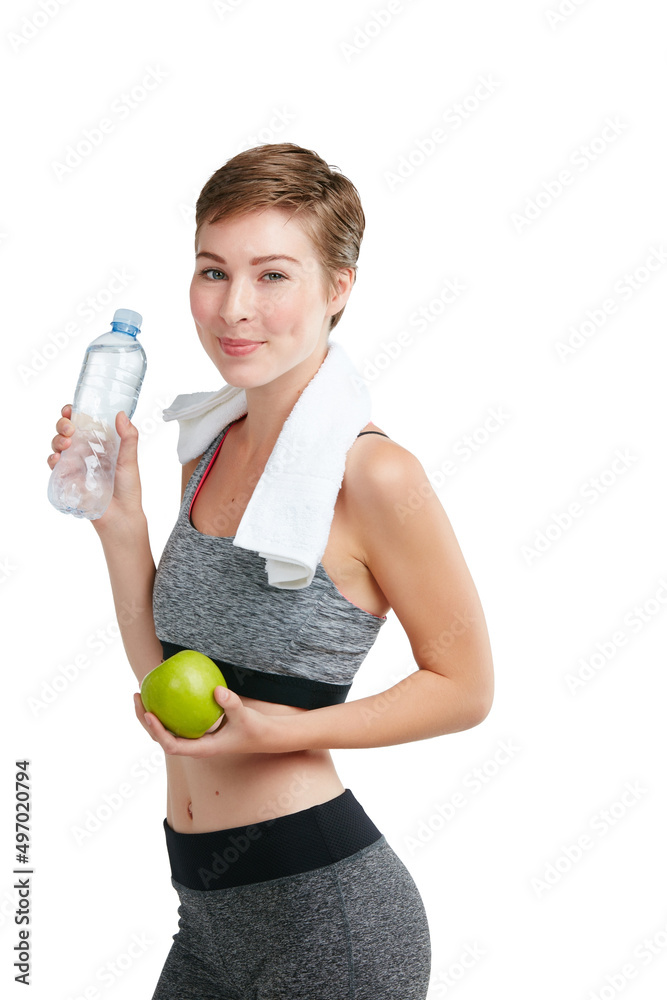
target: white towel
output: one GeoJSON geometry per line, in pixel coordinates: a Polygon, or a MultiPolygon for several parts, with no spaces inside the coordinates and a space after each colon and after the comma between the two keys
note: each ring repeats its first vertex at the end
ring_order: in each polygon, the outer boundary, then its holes
{"type": "MultiPolygon", "coordinates": [[[[371,399],[366,385],[339,342],[330,341],[327,355],[315,375],[302,392],[285,423],[240,522],[233,544],[254,551],[265,558],[268,584],[281,589],[299,589],[310,585],[327,543],[336,499],[342,483],[347,453],[358,433],[370,421],[371,399]]],[[[163,420],[179,420],[178,457],[183,464],[202,454],[224,427],[247,412],[245,389],[226,385],[220,391],[180,394],[163,413],[163,420]]]]}

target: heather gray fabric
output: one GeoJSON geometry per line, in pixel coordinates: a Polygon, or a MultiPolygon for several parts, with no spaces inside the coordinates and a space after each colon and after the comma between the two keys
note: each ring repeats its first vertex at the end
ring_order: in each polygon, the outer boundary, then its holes
{"type": "Polygon", "coordinates": [[[197,891],[171,881],[179,896],[179,926],[152,1000],[424,1000],[427,994],[431,957],[427,918],[419,892],[407,869],[384,838],[340,861],[299,875],[220,890],[197,891]]]}
{"type": "MultiPolygon", "coordinates": [[[[179,926],[152,1000],[425,1000],[431,960],[428,924],[422,900],[409,871],[382,837],[345,858],[302,873],[218,889],[193,889],[171,878],[180,900],[179,926]]],[[[308,588],[285,590],[268,586],[264,557],[233,545],[233,538],[201,535],[188,520],[193,498],[223,440],[227,426],[209,446],[188,482],[175,526],[164,549],[154,582],[153,603],[157,637],[161,642],[194,649],[247,670],[329,684],[349,685],[386,619],[358,607],[339,592],[320,563],[308,588]]],[[[308,843],[303,844],[303,867],[308,855],[308,843]]],[[[226,530],[223,511],[218,530],[226,530]]]]}
{"type": "MultiPolygon", "coordinates": [[[[188,482],[176,523],[162,554],[154,581],[153,604],[156,632],[161,641],[197,650],[215,659],[253,670],[349,686],[386,620],[359,607],[341,594],[319,562],[312,583],[306,588],[286,590],[269,586],[265,570],[265,559],[254,552],[233,545],[233,537],[202,535],[190,523],[189,512],[193,497],[228,428],[226,427],[209,446],[188,482]]],[[[226,530],[222,511],[219,530],[226,530]]]]}

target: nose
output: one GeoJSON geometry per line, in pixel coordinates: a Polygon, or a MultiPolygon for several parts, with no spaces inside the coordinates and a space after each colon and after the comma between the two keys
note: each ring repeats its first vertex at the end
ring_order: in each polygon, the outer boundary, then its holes
{"type": "Polygon", "coordinates": [[[241,278],[234,278],[227,282],[219,313],[221,317],[228,325],[233,326],[244,320],[252,320],[254,316],[254,299],[250,282],[241,278]]]}

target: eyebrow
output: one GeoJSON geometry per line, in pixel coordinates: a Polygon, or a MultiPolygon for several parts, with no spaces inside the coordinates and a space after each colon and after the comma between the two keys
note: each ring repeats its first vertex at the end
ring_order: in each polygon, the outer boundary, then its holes
{"type": "MultiPolygon", "coordinates": [[[[279,260],[287,260],[301,267],[300,261],[288,255],[282,254],[271,254],[262,256],[254,257],[250,262],[251,266],[255,266],[266,263],[279,260]]],[[[200,251],[195,255],[195,259],[202,257],[206,257],[223,264],[227,264],[224,258],[208,251],[200,251]]]]}

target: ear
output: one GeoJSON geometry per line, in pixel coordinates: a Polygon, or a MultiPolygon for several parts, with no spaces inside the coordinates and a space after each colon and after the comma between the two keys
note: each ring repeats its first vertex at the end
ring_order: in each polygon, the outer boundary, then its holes
{"type": "Polygon", "coordinates": [[[337,314],[347,303],[356,279],[356,272],[354,268],[349,267],[338,270],[336,274],[336,282],[337,290],[334,294],[330,295],[328,313],[329,317],[337,314]]]}

